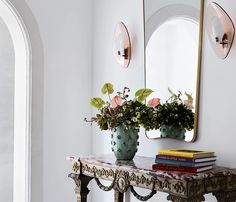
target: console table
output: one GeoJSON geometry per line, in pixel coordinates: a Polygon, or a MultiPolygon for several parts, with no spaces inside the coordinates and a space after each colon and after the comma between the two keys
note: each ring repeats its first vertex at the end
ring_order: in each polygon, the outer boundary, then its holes
{"type": "Polygon", "coordinates": [[[190,174],[178,172],[160,171],[155,171],[151,168],[154,161],[154,158],[136,156],[133,161],[129,162],[116,161],[113,155],[105,155],[101,156],[90,156],[77,159],[74,157],[70,157],[72,164],[72,171],[68,176],[73,179],[76,185],[75,191],[77,195],[77,202],[86,202],[89,191],[87,187],[90,181],[94,179],[101,190],[106,191],[114,190],[114,202],[123,202],[123,194],[129,189],[138,200],[142,201],[146,201],[149,199],[159,191],[169,193],[167,200],[175,202],[198,202],[205,201],[204,194],[211,193],[216,197],[218,202],[236,202],[236,169],[232,169],[223,167],[215,167],[213,170],[197,174],[190,174]],[[149,189],[150,193],[146,196],[141,196],[136,192],[134,187],[139,187],[149,189]],[[100,179],[108,180],[111,181],[110,186],[104,186],[100,181],[100,179]]]}

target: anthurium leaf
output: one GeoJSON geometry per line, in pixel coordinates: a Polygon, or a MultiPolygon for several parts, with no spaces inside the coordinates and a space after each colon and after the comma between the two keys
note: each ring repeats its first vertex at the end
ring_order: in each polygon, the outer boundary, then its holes
{"type": "Polygon", "coordinates": [[[168,86],[168,90],[171,95],[175,95],[175,94],[168,86]]]}
{"type": "MultiPolygon", "coordinates": [[[[174,101],[178,100],[178,95],[176,94],[168,87],[168,90],[171,95],[172,102],[173,101],[176,100],[174,101]]],[[[180,97],[180,94],[179,95],[180,97]]]]}
{"type": "Polygon", "coordinates": [[[98,97],[94,97],[96,98],[92,98],[90,101],[90,104],[96,108],[100,109],[105,103],[105,101],[98,97]]]}
{"type": "Polygon", "coordinates": [[[192,94],[188,94],[186,91],[185,94],[186,95],[188,100],[193,100],[192,94]]]}
{"type": "Polygon", "coordinates": [[[153,93],[153,90],[146,88],[142,88],[144,89],[140,89],[136,91],[135,96],[139,102],[141,102],[145,101],[145,100],[149,95],[153,93]]]}
{"type": "Polygon", "coordinates": [[[114,84],[109,83],[105,83],[102,88],[101,92],[104,94],[108,94],[106,93],[111,94],[114,92],[113,85],[114,84]]]}

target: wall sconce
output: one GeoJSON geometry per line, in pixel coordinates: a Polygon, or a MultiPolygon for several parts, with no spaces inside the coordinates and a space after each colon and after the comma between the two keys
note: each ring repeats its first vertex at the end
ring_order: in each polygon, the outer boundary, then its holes
{"type": "Polygon", "coordinates": [[[122,67],[126,67],[126,69],[129,65],[131,57],[131,47],[129,34],[127,29],[123,22],[119,22],[116,27],[115,30],[113,46],[114,48],[114,54],[117,61],[122,67]]]}
{"type": "Polygon", "coordinates": [[[233,42],[235,31],[234,25],[232,21],[226,12],[218,4],[213,2],[209,5],[207,9],[206,20],[206,28],[209,40],[212,46],[214,51],[219,58],[224,59],[227,57],[230,51],[233,42]]]}

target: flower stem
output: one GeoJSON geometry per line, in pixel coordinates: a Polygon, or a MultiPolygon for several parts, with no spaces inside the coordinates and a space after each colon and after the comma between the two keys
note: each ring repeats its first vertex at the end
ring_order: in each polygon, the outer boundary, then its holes
{"type": "Polygon", "coordinates": [[[108,97],[111,103],[111,98],[109,93],[108,92],[108,97]]]}

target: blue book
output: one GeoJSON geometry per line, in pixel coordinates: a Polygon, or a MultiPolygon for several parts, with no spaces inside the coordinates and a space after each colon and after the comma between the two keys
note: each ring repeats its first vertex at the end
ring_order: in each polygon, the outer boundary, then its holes
{"type": "Polygon", "coordinates": [[[162,164],[177,166],[195,167],[201,167],[206,166],[215,165],[215,160],[206,162],[197,163],[191,162],[187,162],[172,160],[160,159],[156,158],[155,163],[162,164]]]}

